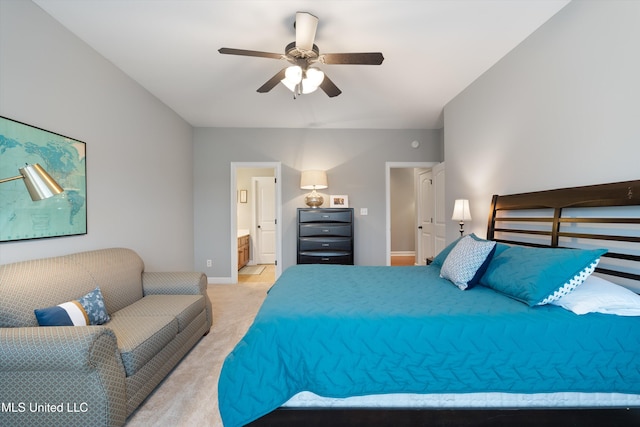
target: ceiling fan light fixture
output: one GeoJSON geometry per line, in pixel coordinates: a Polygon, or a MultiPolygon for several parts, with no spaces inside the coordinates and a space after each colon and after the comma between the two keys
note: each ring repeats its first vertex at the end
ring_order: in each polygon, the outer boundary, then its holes
{"type": "Polygon", "coordinates": [[[302,89],[302,94],[308,94],[316,91],[324,79],[324,73],[319,69],[314,67],[310,67],[304,72],[304,76],[301,83],[302,89]]]}
{"type": "Polygon", "coordinates": [[[288,67],[285,71],[285,78],[281,80],[281,81],[287,88],[293,92],[295,92],[297,86],[301,83],[302,79],[302,68],[296,65],[288,67]]]}
{"type": "Polygon", "coordinates": [[[316,91],[324,79],[324,72],[315,67],[311,67],[304,71],[300,66],[291,66],[286,69],[285,74],[285,78],[280,81],[292,92],[300,94],[308,94],[316,91]]]}
{"type": "Polygon", "coordinates": [[[294,65],[296,66],[291,66],[286,69],[285,74],[285,80],[290,83],[295,84],[299,83],[302,79],[302,69],[300,66],[294,65]]]}
{"type": "Polygon", "coordinates": [[[324,72],[319,69],[315,67],[309,67],[306,72],[306,77],[303,82],[303,85],[308,84],[317,88],[321,84],[324,79],[324,72]]]}
{"type": "Polygon", "coordinates": [[[302,87],[302,94],[309,94],[314,92],[317,90],[318,86],[314,86],[307,84],[305,84],[305,80],[304,79],[301,85],[302,87]]]}

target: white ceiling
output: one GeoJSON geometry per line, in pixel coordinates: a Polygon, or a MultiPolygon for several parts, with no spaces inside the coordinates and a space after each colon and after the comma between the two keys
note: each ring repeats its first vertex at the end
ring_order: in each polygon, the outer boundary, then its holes
{"type": "Polygon", "coordinates": [[[193,126],[208,127],[435,129],[442,127],[443,106],[567,4],[568,0],[307,0],[33,0],[45,11],[166,104],[193,126]],[[282,53],[286,45],[295,39],[293,24],[296,10],[309,12],[320,18],[315,41],[322,53],[351,52],[382,52],[386,60],[379,66],[355,65],[321,65],[322,69],[344,93],[331,99],[320,90],[294,100],[291,92],[281,84],[265,95],[255,90],[288,64],[279,60],[219,54],[217,49],[224,47],[282,53]]]}

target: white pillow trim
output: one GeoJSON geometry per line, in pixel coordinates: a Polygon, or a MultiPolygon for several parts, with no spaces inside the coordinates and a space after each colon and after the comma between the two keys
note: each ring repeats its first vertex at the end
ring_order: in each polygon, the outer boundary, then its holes
{"type": "Polygon", "coordinates": [[[598,258],[589,265],[579,272],[572,278],[562,286],[544,299],[536,305],[542,305],[550,303],[559,299],[567,295],[577,288],[581,284],[594,272],[599,262],[600,258],[598,258]]]}

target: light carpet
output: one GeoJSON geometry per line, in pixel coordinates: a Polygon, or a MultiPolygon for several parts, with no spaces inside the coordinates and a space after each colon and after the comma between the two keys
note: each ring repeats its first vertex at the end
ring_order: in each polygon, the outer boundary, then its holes
{"type": "Polygon", "coordinates": [[[219,415],[217,385],[220,372],[224,359],[235,346],[250,326],[272,283],[241,283],[234,285],[208,285],[208,292],[213,308],[213,325],[209,334],[201,339],[198,343],[127,421],[126,427],[151,426],[202,426],[221,427],[222,423],[219,415]]]}

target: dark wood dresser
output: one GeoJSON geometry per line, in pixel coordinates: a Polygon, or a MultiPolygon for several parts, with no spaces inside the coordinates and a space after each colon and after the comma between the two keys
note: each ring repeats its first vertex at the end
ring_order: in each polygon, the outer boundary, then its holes
{"type": "Polygon", "coordinates": [[[354,257],[353,208],[298,208],[297,264],[339,264],[354,265],[354,257]]]}

